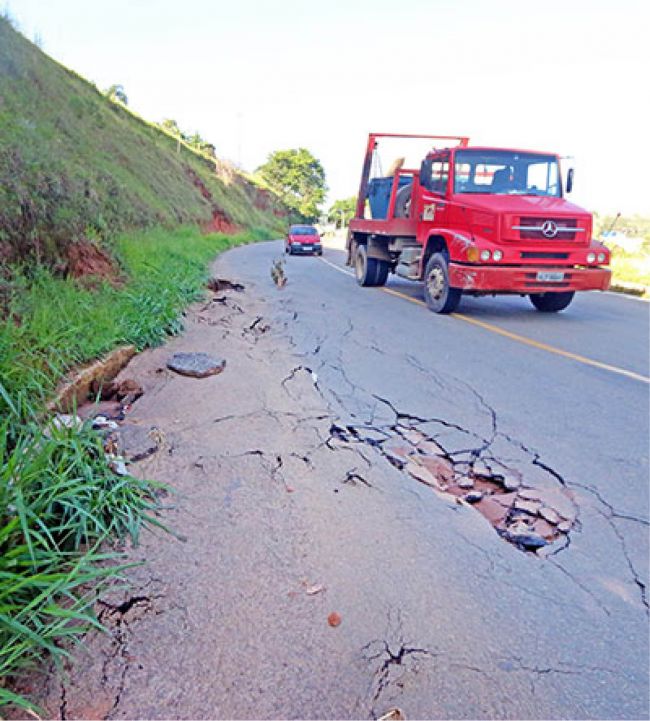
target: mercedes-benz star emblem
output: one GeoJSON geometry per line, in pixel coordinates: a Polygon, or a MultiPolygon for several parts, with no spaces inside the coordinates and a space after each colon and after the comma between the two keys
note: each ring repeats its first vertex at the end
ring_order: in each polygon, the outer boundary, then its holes
{"type": "Polygon", "coordinates": [[[557,235],[558,231],[557,224],[551,220],[547,220],[542,224],[541,228],[543,235],[547,238],[553,238],[557,235]]]}

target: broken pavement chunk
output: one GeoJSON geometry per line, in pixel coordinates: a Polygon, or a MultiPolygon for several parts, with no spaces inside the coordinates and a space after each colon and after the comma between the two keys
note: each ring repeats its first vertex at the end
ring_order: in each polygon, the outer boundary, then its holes
{"type": "Polygon", "coordinates": [[[418,443],[417,448],[420,452],[431,455],[447,456],[443,448],[440,446],[433,440],[428,439],[418,443]]]}
{"type": "Polygon", "coordinates": [[[478,459],[473,462],[472,469],[474,475],[477,476],[492,477],[492,472],[490,467],[483,459],[478,459]]]}
{"type": "Polygon", "coordinates": [[[507,529],[504,534],[507,539],[513,543],[532,550],[545,546],[549,543],[546,539],[534,532],[521,530],[518,529],[514,531],[507,529]]]}
{"type": "Polygon", "coordinates": [[[428,470],[412,462],[408,462],[405,469],[412,477],[426,485],[437,488],[438,484],[433,474],[428,470]]]}
{"type": "Polygon", "coordinates": [[[216,358],[206,353],[200,352],[195,353],[176,353],[168,360],[167,365],[168,368],[182,375],[198,378],[203,378],[221,373],[224,369],[226,365],[225,359],[216,358]]]}
{"type": "MultiPolygon", "coordinates": [[[[473,489],[475,484],[473,479],[466,476],[459,478],[456,484],[460,488],[465,490],[469,489],[473,489]]],[[[481,497],[484,494],[480,493],[481,497]]]]}
{"type": "Polygon", "coordinates": [[[463,498],[467,503],[473,504],[478,502],[482,500],[484,496],[483,492],[475,490],[464,495],[463,498]]]}
{"type": "Polygon", "coordinates": [[[379,717],[377,721],[405,721],[406,717],[401,709],[396,707],[391,709],[381,716],[379,717]]]}
{"type": "Polygon", "coordinates": [[[519,489],[521,485],[522,480],[520,475],[512,471],[505,471],[502,475],[501,483],[506,491],[515,491],[519,489]]]}
{"type": "Polygon", "coordinates": [[[557,525],[561,520],[558,514],[554,509],[545,506],[540,508],[538,512],[541,517],[550,524],[557,525]]]}
{"type": "Polygon", "coordinates": [[[533,501],[529,501],[521,499],[516,499],[514,505],[515,509],[531,515],[537,515],[540,505],[538,502],[533,501]]]}
{"type": "Polygon", "coordinates": [[[455,473],[452,464],[447,460],[438,456],[414,456],[413,460],[425,468],[437,479],[443,483],[449,483],[453,481],[455,473]]]}
{"type": "Polygon", "coordinates": [[[152,426],[146,427],[130,424],[120,426],[116,433],[119,452],[128,460],[132,462],[141,461],[159,450],[159,444],[155,436],[156,428],[152,426]]]}

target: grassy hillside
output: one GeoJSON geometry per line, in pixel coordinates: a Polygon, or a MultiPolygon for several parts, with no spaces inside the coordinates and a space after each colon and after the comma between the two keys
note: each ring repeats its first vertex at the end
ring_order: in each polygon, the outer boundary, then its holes
{"type": "Polygon", "coordinates": [[[178,153],[177,141],[152,124],[146,123],[119,104],[108,100],[92,85],[48,57],[43,52],[15,31],[7,20],[0,18],[0,262],[34,258],[64,270],[68,245],[83,238],[104,243],[124,230],[159,225],[169,226],[197,222],[208,224],[216,217],[215,231],[230,223],[246,230],[263,229],[275,234],[283,227],[283,210],[275,198],[221,162],[197,154],[182,144],[178,153]]]}

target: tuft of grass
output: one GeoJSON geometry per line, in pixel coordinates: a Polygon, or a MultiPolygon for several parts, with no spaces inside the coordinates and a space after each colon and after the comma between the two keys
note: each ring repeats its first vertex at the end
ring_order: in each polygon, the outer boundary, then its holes
{"type": "MultiPolygon", "coordinates": [[[[77,637],[90,626],[101,627],[92,610],[100,584],[119,573],[114,554],[101,552],[100,545],[108,537],[129,538],[136,544],[142,524],[160,525],[154,514],[157,507],[155,496],[156,484],[114,474],[107,465],[101,440],[87,425],[80,428],[42,427],[33,419],[26,422],[13,413],[25,413],[25,408],[16,406],[3,388],[2,393],[13,408],[0,424],[0,679],[12,678],[47,653],[57,662],[68,653],[64,642],[77,637]]],[[[31,709],[30,701],[13,692],[3,682],[0,686],[0,707],[9,703],[31,709]]]]}
{"type": "Polygon", "coordinates": [[[646,288],[646,295],[650,290],[650,244],[646,243],[642,247],[638,252],[627,252],[621,248],[617,247],[612,247],[612,259],[611,264],[613,279],[613,283],[632,283],[646,288]]]}

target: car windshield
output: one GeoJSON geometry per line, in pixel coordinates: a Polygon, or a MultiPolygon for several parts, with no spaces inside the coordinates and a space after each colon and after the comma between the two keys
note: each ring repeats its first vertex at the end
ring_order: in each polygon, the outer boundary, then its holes
{"type": "Polygon", "coordinates": [[[319,235],[316,229],[312,227],[306,226],[293,226],[290,230],[290,235],[319,235]]]}
{"type": "Polygon", "coordinates": [[[504,151],[460,150],[455,155],[454,193],[473,194],[528,195],[559,197],[561,193],[560,178],[557,157],[532,153],[504,151]]]}

